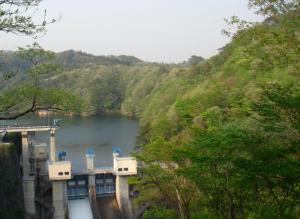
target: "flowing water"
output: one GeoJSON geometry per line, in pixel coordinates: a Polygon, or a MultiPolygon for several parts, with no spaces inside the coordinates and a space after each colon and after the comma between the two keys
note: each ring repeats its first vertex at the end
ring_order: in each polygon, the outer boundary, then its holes
{"type": "Polygon", "coordinates": [[[74,200],[69,200],[68,203],[68,208],[69,218],[72,219],[93,219],[93,215],[92,212],[88,198],[84,199],[74,200]]]}
{"type": "MultiPolygon", "coordinates": [[[[77,169],[81,169],[85,168],[85,153],[88,148],[95,150],[95,166],[112,166],[112,148],[115,146],[122,148],[123,155],[130,155],[134,148],[136,137],[138,134],[138,121],[136,120],[118,116],[111,116],[73,117],[52,116],[48,117],[27,116],[27,117],[10,122],[12,124],[26,125],[27,124],[52,124],[54,118],[59,118],[63,119],[59,123],[60,128],[56,131],[56,154],[61,151],[67,152],[67,156],[66,159],[72,161],[72,168],[77,169]]],[[[41,143],[46,142],[49,149],[49,133],[36,133],[36,141],[41,143]]]]}

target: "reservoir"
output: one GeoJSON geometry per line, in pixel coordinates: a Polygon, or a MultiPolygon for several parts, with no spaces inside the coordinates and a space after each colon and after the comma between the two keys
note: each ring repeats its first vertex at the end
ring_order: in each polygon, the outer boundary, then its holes
{"type": "MultiPolygon", "coordinates": [[[[58,123],[60,128],[56,131],[56,155],[61,151],[65,151],[67,155],[66,159],[72,161],[72,169],[85,169],[85,153],[88,148],[92,148],[95,152],[95,167],[106,166],[112,166],[112,148],[117,147],[121,148],[122,152],[125,156],[130,154],[134,149],[139,129],[138,128],[138,121],[136,120],[120,116],[96,116],[86,117],[74,116],[70,117],[64,116],[51,115],[49,116],[40,117],[34,116],[28,116],[10,122],[10,124],[17,124],[22,125],[37,124],[41,125],[52,124],[54,119],[61,119],[58,123]]],[[[49,150],[49,133],[37,133],[35,138],[38,143],[46,143],[49,150]]],[[[8,124],[6,121],[4,125],[8,124]]]]}

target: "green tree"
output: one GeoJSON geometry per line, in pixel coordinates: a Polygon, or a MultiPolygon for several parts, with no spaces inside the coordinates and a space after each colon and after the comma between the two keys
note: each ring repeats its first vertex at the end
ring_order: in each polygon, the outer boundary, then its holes
{"type": "Polygon", "coordinates": [[[55,20],[49,21],[46,20],[46,11],[44,12],[44,16],[43,20],[39,23],[35,22],[32,16],[32,10],[36,8],[42,0],[0,0],[0,30],[8,33],[21,34],[36,36],[36,34],[40,33],[45,31],[45,27],[47,24],[55,22],[55,20]]]}
{"type": "MultiPolygon", "coordinates": [[[[187,178],[177,173],[185,166],[185,160],[178,160],[172,156],[174,156],[174,145],[166,141],[162,138],[157,137],[152,140],[146,145],[141,153],[136,156],[143,162],[143,170],[142,168],[143,175],[140,184],[143,199],[155,206],[159,208],[165,208],[165,213],[161,212],[160,216],[154,218],[161,218],[163,213],[167,219],[171,216],[166,216],[172,213],[171,209],[175,209],[178,216],[183,219],[188,219],[192,218],[192,212],[196,212],[197,206],[192,205],[198,197],[197,190],[195,184],[187,178]]],[[[158,208],[154,207],[150,212],[154,212],[158,208]]],[[[173,219],[174,217],[174,210],[173,212],[173,219]]]]}
{"type": "Polygon", "coordinates": [[[59,69],[58,66],[51,62],[55,57],[53,52],[46,51],[37,44],[36,43],[32,46],[28,46],[27,48],[20,48],[18,52],[19,57],[30,62],[31,66],[27,71],[24,80],[20,81],[18,86],[3,90],[0,94],[0,103],[1,101],[0,109],[1,115],[0,120],[6,120],[18,118],[28,113],[37,111],[38,110],[43,110],[67,112],[75,111],[79,112],[82,106],[80,99],[69,93],[61,89],[47,86],[45,78],[57,73],[59,69]]]}
{"type": "Polygon", "coordinates": [[[264,85],[261,99],[257,102],[253,104],[253,117],[258,123],[258,128],[259,132],[255,132],[255,136],[259,136],[260,144],[255,149],[249,148],[249,151],[255,159],[248,170],[255,174],[256,182],[259,187],[258,192],[263,203],[271,208],[275,214],[274,218],[297,218],[296,216],[299,212],[295,213],[295,209],[300,203],[300,190],[299,186],[300,180],[300,163],[299,159],[300,151],[299,147],[300,141],[300,95],[299,82],[287,84],[271,83],[264,85]]]}
{"type": "Polygon", "coordinates": [[[107,74],[106,74],[100,79],[99,79],[95,88],[93,88],[92,97],[93,103],[96,107],[98,111],[103,112],[111,112],[115,111],[120,110],[121,104],[124,99],[125,87],[125,85],[121,78],[120,74],[117,70],[113,69],[112,70],[112,71],[107,74]]]}
{"type": "Polygon", "coordinates": [[[198,65],[199,63],[204,61],[205,59],[203,57],[194,55],[190,57],[187,63],[189,65],[198,65]]]}
{"type": "Polygon", "coordinates": [[[300,180],[300,163],[299,159],[300,127],[299,123],[300,109],[300,96],[299,83],[283,85],[276,83],[263,85],[261,96],[258,101],[253,102],[250,117],[231,121],[219,122],[218,115],[212,114],[208,111],[203,114],[204,121],[208,127],[204,129],[195,129],[192,142],[178,152],[181,158],[184,153],[192,163],[181,171],[183,175],[196,183],[199,191],[205,194],[206,199],[201,204],[227,219],[252,217],[257,218],[297,218],[300,194],[299,186],[300,180]]]}
{"type": "Polygon", "coordinates": [[[250,8],[254,8],[257,10],[256,13],[264,16],[271,17],[279,15],[285,15],[289,13],[294,10],[298,9],[299,5],[299,0],[249,0],[249,6],[250,8]]]}

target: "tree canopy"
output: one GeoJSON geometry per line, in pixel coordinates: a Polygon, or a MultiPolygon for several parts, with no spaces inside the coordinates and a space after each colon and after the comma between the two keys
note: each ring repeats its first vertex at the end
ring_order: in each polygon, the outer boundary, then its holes
{"type": "Polygon", "coordinates": [[[1,115],[0,119],[3,120],[15,119],[31,112],[34,112],[38,110],[43,110],[67,112],[80,112],[81,103],[80,98],[73,95],[61,89],[49,86],[47,86],[44,79],[59,72],[59,67],[51,62],[55,57],[54,53],[43,49],[36,43],[32,46],[28,46],[25,48],[19,48],[17,55],[22,59],[24,59],[30,62],[30,68],[26,71],[25,75],[18,83],[18,85],[12,87],[4,90],[0,93],[0,103],[1,101],[0,109],[1,115]]]}
{"type": "Polygon", "coordinates": [[[299,9],[299,0],[249,0],[249,7],[257,10],[256,13],[259,14],[270,17],[273,16],[281,15],[285,15],[291,12],[292,11],[296,11],[294,10],[299,9]]]}
{"type": "Polygon", "coordinates": [[[39,4],[43,0],[0,0],[0,30],[8,33],[21,34],[29,35],[34,36],[39,33],[44,32],[46,24],[55,22],[55,20],[47,21],[46,18],[46,11],[44,11],[44,16],[40,22],[35,22],[33,17],[34,11],[39,4]]]}

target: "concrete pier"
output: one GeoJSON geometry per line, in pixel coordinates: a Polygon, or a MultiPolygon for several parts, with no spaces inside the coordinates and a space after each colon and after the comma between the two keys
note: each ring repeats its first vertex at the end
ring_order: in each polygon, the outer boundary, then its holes
{"type": "Polygon", "coordinates": [[[93,172],[94,168],[94,160],[95,154],[93,150],[88,150],[86,153],[85,158],[86,156],[86,168],[88,171],[89,176],[88,174],[88,176],[89,190],[94,191],[95,191],[95,173],[93,172]]]}
{"type": "Polygon", "coordinates": [[[54,214],[53,219],[65,219],[65,217],[67,209],[67,205],[66,188],[66,182],[62,181],[53,181],[52,184],[53,196],[53,200],[54,214]]]}
{"type": "Polygon", "coordinates": [[[50,132],[50,160],[51,162],[55,162],[56,158],[55,142],[55,129],[51,129],[50,132]]]}
{"type": "Polygon", "coordinates": [[[136,175],[137,173],[137,162],[135,158],[131,157],[121,157],[121,150],[118,148],[114,148],[113,151],[113,166],[114,172],[116,176],[116,199],[120,208],[125,219],[129,219],[133,218],[133,212],[131,202],[129,197],[129,193],[128,176],[136,175]]]}
{"type": "Polygon", "coordinates": [[[22,132],[22,156],[23,164],[22,162],[23,168],[23,176],[27,177],[27,175],[28,177],[30,173],[30,169],[29,154],[29,150],[28,146],[29,148],[28,137],[28,132],[22,132]]]}
{"type": "Polygon", "coordinates": [[[29,155],[29,151],[28,132],[22,132],[22,156],[23,164],[22,162],[23,168],[23,186],[24,200],[25,204],[26,218],[30,218],[34,217],[36,213],[35,204],[35,177],[31,176],[30,175],[30,168],[29,155]]]}
{"type": "Polygon", "coordinates": [[[67,185],[66,180],[71,178],[71,165],[69,161],[56,161],[55,135],[55,129],[50,129],[50,160],[48,165],[49,177],[49,178],[52,182],[52,196],[54,212],[53,219],[65,219],[67,212],[68,205],[67,200],[67,185]]]}
{"type": "Polygon", "coordinates": [[[36,213],[35,204],[35,181],[34,177],[30,176],[23,176],[23,186],[24,198],[26,214],[26,218],[30,218],[34,217],[36,213]]]}
{"type": "Polygon", "coordinates": [[[89,194],[89,198],[90,202],[94,205],[93,201],[94,203],[96,200],[96,195],[95,180],[95,174],[93,173],[89,173],[88,180],[89,194]]]}
{"type": "Polygon", "coordinates": [[[129,219],[133,218],[133,215],[131,202],[129,198],[129,187],[127,179],[127,176],[121,176],[117,175],[116,178],[116,197],[119,207],[120,208],[125,219],[129,219]]]}
{"type": "Polygon", "coordinates": [[[93,172],[94,168],[94,160],[95,154],[93,150],[89,149],[89,151],[88,149],[85,156],[86,160],[86,168],[88,171],[88,185],[89,201],[94,219],[100,219],[100,214],[99,209],[97,204],[96,195],[96,189],[95,176],[95,172],[93,172]]]}

